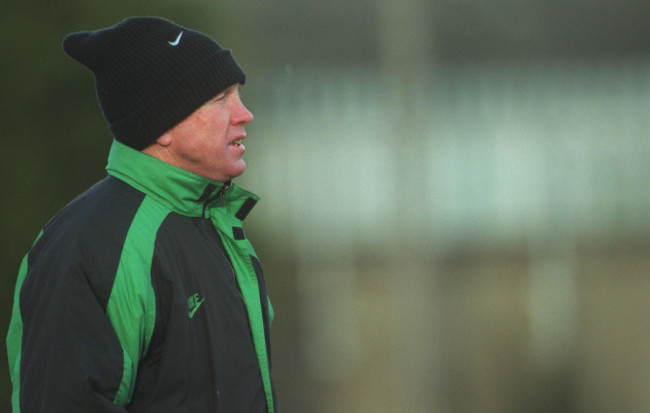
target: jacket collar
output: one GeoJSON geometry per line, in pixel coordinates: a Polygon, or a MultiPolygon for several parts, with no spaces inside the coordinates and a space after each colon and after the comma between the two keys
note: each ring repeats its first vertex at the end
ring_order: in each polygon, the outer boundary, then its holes
{"type": "Polygon", "coordinates": [[[173,211],[186,216],[197,217],[213,215],[215,208],[234,216],[237,220],[242,221],[257,201],[259,197],[229,182],[225,183],[210,180],[169,164],[158,159],[143,153],[114,140],[110,150],[106,169],[108,174],[123,181],[137,189],[152,197],[173,211]]]}

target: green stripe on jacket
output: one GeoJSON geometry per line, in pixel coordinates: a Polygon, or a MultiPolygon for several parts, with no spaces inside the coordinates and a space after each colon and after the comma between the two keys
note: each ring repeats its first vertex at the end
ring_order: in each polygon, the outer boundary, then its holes
{"type": "Polygon", "coordinates": [[[153,332],[156,315],[156,305],[155,294],[151,280],[151,267],[156,235],[161,224],[170,211],[149,197],[145,197],[134,218],[126,237],[115,279],[107,306],[107,314],[121,343],[124,359],[123,376],[114,403],[124,407],[129,403],[134,389],[138,364],[141,358],[147,351],[153,332]]]}

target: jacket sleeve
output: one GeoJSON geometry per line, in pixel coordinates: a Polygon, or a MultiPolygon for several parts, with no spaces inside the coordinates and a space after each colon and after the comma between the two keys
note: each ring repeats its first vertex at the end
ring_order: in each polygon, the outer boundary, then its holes
{"type": "Polygon", "coordinates": [[[124,374],[124,354],[122,345],[106,312],[106,300],[110,292],[110,284],[98,280],[89,271],[82,257],[58,253],[53,248],[53,252],[43,251],[32,259],[32,252],[24,259],[20,269],[14,299],[13,313],[7,338],[7,345],[13,390],[12,395],[13,412],[126,412],[115,402],[124,374]]]}

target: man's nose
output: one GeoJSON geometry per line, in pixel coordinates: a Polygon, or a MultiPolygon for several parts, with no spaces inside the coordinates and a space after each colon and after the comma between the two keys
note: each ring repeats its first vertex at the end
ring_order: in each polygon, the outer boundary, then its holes
{"type": "Polygon", "coordinates": [[[238,100],[233,118],[234,123],[238,124],[242,123],[246,124],[251,122],[253,120],[253,116],[252,112],[248,110],[242,102],[238,98],[238,100]]]}

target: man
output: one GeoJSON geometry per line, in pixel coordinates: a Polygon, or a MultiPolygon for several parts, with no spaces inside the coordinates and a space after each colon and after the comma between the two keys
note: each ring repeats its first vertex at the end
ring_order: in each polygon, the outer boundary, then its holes
{"type": "Polygon", "coordinates": [[[135,17],[103,30],[69,34],[63,41],[64,52],[93,71],[100,106],[115,138],[108,159],[108,176],[73,201],[48,222],[23,261],[19,271],[7,344],[13,389],[12,400],[14,412],[277,412],[271,365],[269,326],[274,314],[267,298],[261,266],[241,224],[259,198],[230,182],[244,171],[245,127],[254,118],[240,100],[239,90],[246,76],[231,54],[205,35],[160,18],[135,17]]]}

